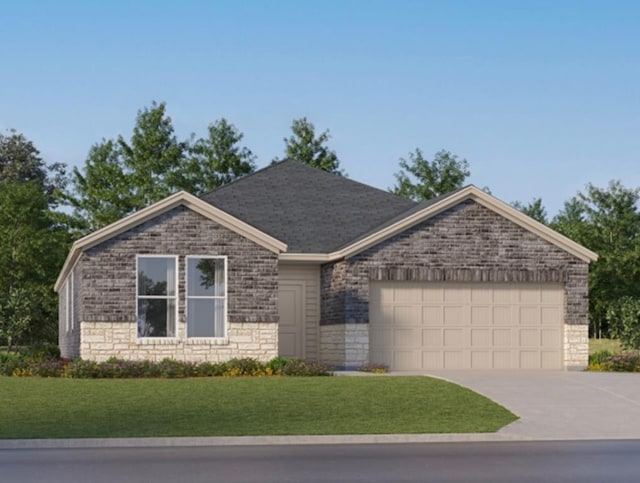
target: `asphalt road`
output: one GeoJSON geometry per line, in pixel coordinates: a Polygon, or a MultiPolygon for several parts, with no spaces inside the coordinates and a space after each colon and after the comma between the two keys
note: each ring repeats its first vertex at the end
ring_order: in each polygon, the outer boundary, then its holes
{"type": "Polygon", "coordinates": [[[335,445],[190,447],[73,449],[38,449],[0,450],[0,483],[42,482],[54,483],[92,482],[152,482],[156,483],[197,482],[284,482],[307,483],[335,481],[346,482],[544,482],[640,482],[640,440],[608,441],[391,444],[335,445]]]}

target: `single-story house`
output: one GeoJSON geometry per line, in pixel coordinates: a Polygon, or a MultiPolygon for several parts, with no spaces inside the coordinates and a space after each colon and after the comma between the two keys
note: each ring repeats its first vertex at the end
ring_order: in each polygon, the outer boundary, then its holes
{"type": "Polygon", "coordinates": [[[295,161],[282,161],[198,197],[181,191],[74,242],[55,287],[60,296],[59,339],[62,356],[102,361],[114,356],[129,359],[221,361],[240,356],[267,360],[278,355],[322,361],[345,367],[384,363],[394,370],[470,369],[584,369],[588,358],[588,265],[597,255],[472,185],[420,204],[295,161]]]}

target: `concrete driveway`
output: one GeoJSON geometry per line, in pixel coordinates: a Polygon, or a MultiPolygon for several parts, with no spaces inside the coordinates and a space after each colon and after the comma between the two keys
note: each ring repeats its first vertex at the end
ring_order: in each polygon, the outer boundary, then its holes
{"type": "Polygon", "coordinates": [[[530,372],[526,371],[515,372],[449,371],[436,371],[429,374],[469,388],[490,398],[518,415],[521,419],[500,430],[500,434],[526,439],[587,439],[640,438],[640,374],[543,371],[530,372]]]}

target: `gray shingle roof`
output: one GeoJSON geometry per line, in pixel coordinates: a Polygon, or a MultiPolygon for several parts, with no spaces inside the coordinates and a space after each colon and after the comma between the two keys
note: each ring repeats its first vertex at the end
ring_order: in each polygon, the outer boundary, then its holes
{"type": "Polygon", "coordinates": [[[203,195],[203,200],[287,244],[289,253],[328,253],[349,243],[417,205],[417,203],[394,195],[390,193],[295,161],[286,160],[270,166],[203,195]]]}

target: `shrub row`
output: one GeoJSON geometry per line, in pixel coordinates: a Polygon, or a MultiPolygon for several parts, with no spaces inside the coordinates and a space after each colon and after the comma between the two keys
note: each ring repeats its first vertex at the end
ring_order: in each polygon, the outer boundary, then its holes
{"type": "Polygon", "coordinates": [[[60,360],[48,360],[42,361],[24,358],[6,358],[0,365],[0,375],[13,376],[65,377],[86,379],[95,378],[165,378],[259,376],[322,376],[331,375],[329,367],[320,363],[277,357],[265,363],[249,358],[238,358],[218,363],[204,362],[198,363],[178,361],[171,359],[165,359],[159,362],[146,361],[129,361],[112,358],[105,362],[98,362],[83,360],[68,361],[60,360]]]}
{"type": "Polygon", "coordinates": [[[640,353],[636,352],[629,352],[617,355],[614,355],[610,352],[605,350],[596,353],[589,356],[589,361],[588,370],[593,371],[616,372],[640,372],[640,353]]]}

